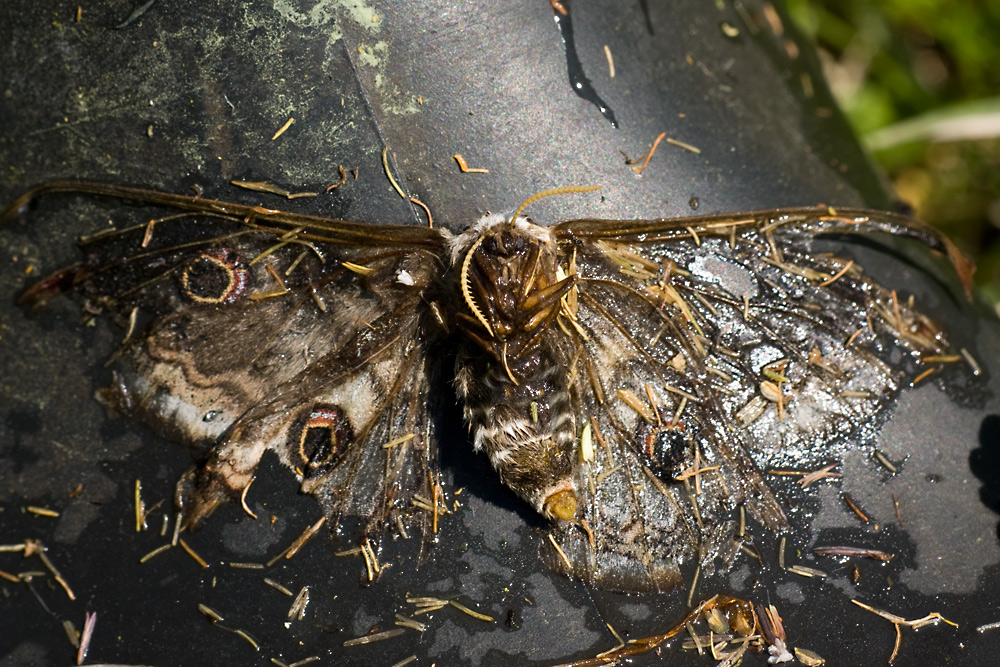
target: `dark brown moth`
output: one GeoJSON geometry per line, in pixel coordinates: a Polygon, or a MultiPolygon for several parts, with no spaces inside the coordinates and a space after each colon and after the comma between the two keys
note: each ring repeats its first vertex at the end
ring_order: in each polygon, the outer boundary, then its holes
{"type": "Polygon", "coordinates": [[[334,526],[347,514],[365,518],[365,536],[376,537],[405,521],[427,523],[427,513],[414,507],[414,495],[437,498],[439,436],[428,406],[449,383],[463,406],[473,447],[487,454],[504,484],[552,522],[553,565],[598,586],[624,590],[668,589],[681,584],[679,565],[690,558],[706,564],[731,552],[737,506],[774,531],[787,525],[782,505],[759,471],[765,464],[808,458],[857,435],[886,408],[907,377],[949,350],[946,333],[903,298],[870,280],[855,263],[812,250],[818,234],[881,232],[909,236],[948,254],[964,279],[970,267],[948,240],[920,222],[884,212],[815,208],[645,221],[572,220],[545,227],[519,214],[485,216],[458,236],[439,229],[354,223],[118,186],[56,181],[24,194],[2,216],[10,220],[41,194],[59,192],[106,196],[182,211],[152,223],[128,224],[81,240],[84,259],[27,289],[20,303],[34,306],[64,291],[76,291],[130,329],[116,357],[113,399],[119,408],[184,442],[214,441],[209,457],[180,480],[176,498],[189,527],[247,488],[265,451],[274,451],[320,502],[334,526]]]}

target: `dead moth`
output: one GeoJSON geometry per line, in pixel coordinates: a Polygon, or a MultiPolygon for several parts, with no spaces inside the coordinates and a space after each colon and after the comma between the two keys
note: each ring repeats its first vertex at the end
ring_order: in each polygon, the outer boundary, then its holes
{"type": "Polygon", "coordinates": [[[648,221],[571,220],[544,227],[519,214],[485,216],[458,236],[437,228],[360,224],[105,184],[57,181],[23,194],[3,215],[10,220],[40,193],[63,192],[107,196],[182,212],[150,222],[121,227],[81,240],[84,261],[53,274],[25,291],[20,302],[32,306],[70,289],[135,329],[116,353],[115,398],[119,407],[183,442],[214,441],[206,460],[183,476],[176,494],[188,526],[198,524],[222,502],[240,497],[265,451],[273,450],[323,506],[333,526],[346,514],[365,518],[365,536],[377,537],[400,520],[426,521],[426,513],[413,511],[413,496],[435,497],[440,436],[428,405],[458,395],[474,447],[488,456],[504,484],[552,522],[553,565],[595,585],[624,590],[668,589],[681,583],[678,565],[688,558],[711,562],[730,544],[738,504],[771,530],[787,525],[781,504],[759,472],[763,463],[791,452],[806,456],[843,441],[873,421],[924,357],[947,351],[946,333],[905,300],[866,277],[856,264],[811,249],[819,234],[883,232],[908,236],[948,253],[964,278],[969,272],[964,259],[945,238],[919,222],[891,214],[857,210],[797,209],[648,221]]]}

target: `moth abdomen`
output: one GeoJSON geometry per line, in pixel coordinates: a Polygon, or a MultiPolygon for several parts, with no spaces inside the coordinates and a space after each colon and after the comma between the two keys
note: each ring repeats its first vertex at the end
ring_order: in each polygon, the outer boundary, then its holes
{"type": "Polygon", "coordinates": [[[478,360],[460,360],[459,393],[464,398],[466,419],[472,432],[476,450],[485,453],[500,476],[502,482],[541,513],[550,518],[572,519],[576,511],[576,498],[573,480],[575,475],[575,422],[566,388],[549,376],[559,371],[551,366],[538,376],[515,387],[508,377],[498,374],[496,366],[481,375],[477,375],[478,360]]]}

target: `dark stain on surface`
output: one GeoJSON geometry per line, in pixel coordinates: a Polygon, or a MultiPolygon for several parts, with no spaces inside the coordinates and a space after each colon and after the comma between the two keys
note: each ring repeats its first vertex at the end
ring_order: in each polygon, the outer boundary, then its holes
{"type": "Polygon", "coordinates": [[[649,35],[654,35],[654,31],[652,23],[650,16],[648,0],[639,0],[639,4],[643,14],[647,31],[649,35]]]}
{"type": "MultiPolygon", "coordinates": [[[[571,87],[576,94],[583,99],[595,105],[601,113],[615,128],[619,127],[613,111],[609,106],[598,94],[585,74],[576,49],[571,17],[571,13],[562,14],[554,10],[555,23],[561,34],[563,48],[566,59],[568,75],[571,87]]],[[[568,8],[568,2],[561,3],[568,8]]]]}

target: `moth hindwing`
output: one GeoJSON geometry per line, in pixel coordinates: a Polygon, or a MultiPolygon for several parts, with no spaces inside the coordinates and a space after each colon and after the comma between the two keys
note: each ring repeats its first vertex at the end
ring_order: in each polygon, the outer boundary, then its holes
{"type": "Polygon", "coordinates": [[[855,262],[813,250],[818,234],[880,232],[907,235],[949,254],[964,280],[970,269],[949,241],[920,223],[890,214],[854,210],[802,209],[649,221],[574,220],[544,227],[522,217],[486,216],[457,237],[438,229],[353,223],[106,184],[56,182],[27,193],[3,214],[7,220],[42,192],[72,192],[126,199],[182,212],[85,238],[82,260],[27,289],[20,302],[38,304],[65,290],[79,292],[130,330],[117,356],[112,394],[121,408],[180,441],[214,443],[206,459],[178,482],[178,498],[187,524],[194,525],[247,487],[264,452],[271,449],[294,472],[336,525],[345,514],[364,518],[364,537],[377,537],[388,527],[417,522],[430,534],[438,505],[438,436],[431,406],[459,398],[475,449],[485,452],[505,485],[552,522],[550,563],[598,586],[626,590],[666,589],[680,585],[679,564],[694,558],[705,565],[732,552],[737,505],[771,530],[787,525],[782,505],[760,472],[766,464],[829,459],[885,410],[908,376],[948,352],[947,334],[907,300],[869,279],[855,262]]]}

